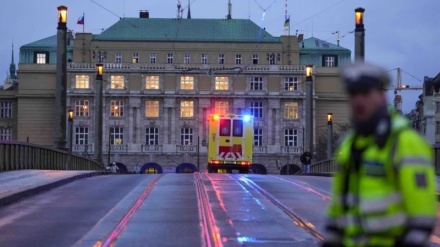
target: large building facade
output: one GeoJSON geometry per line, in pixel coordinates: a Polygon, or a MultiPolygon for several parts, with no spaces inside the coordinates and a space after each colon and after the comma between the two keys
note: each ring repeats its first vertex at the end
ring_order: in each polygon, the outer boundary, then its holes
{"type": "MultiPolygon", "coordinates": [[[[303,40],[302,35],[274,37],[250,20],[124,18],[100,34],[79,33],[68,37],[67,90],[67,108],[74,110],[73,131],[73,153],[94,157],[95,113],[100,106],[103,110],[103,133],[104,161],[124,163],[131,171],[149,163],[157,163],[166,171],[173,171],[180,163],[191,163],[205,171],[209,114],[250,114],[254,116],[254,162],[265,165],[269,172],[278,173],[277,164],[299,164],[299,156],[304,151],[305,121],[305,64],[314,64],[313,76],[314,94],[314,139],[325,134],[327,113],[333,113],[335,123],[348,123],[348,114],[343,86],[338,77],[338,66],[350,61],[350,50],[313,38],[303,40]],[[103,86],[103,105],[95,105],[96,66],[99,62],[104,65],[103,86]]],[[[20,52],[19,76],[20,86],[17,94],[18,140],[23,141],[29,138],[30,142],[53,147],[56,56],[56,35],[48,38],[22,46],[20,52]]]]}

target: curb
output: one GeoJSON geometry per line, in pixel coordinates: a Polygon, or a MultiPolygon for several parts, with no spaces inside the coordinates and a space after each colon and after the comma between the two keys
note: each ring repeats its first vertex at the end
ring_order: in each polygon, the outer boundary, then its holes
{"type": "Polygon", "coordinates": [[[82,174],[67,178],[63,179],[47,184],[32,188],[19,192],[10,195],[2,198],[0,198],[0,207],[8,205],[25,198],[33,196],[38,194],[61,186],[74,181],[80,179],[102,175],[106,175],[109,173],[105,172],[92,172],[90,173],[82,174]]]}

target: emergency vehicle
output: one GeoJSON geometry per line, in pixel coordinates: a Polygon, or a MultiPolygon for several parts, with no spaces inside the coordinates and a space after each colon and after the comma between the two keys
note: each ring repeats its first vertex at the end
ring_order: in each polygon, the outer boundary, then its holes
{"type": "Polygon", "coordinates": [[[225,115],[211,114],[209,118],[208,157],[208,173],[226,172],[231,174],[232,170],[237,170],[241,173],[248,173],[252,163],[253,147],[253,116],[249,115],[239,115],[229,114],[225,115]]]}

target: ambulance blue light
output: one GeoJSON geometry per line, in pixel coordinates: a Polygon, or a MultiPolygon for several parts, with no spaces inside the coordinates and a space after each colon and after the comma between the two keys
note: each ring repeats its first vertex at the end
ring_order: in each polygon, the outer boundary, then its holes
{"type": "Polygon", "coordinates": [[[249,122],[251,120],[251,116],[249,115],[244,115],[243,118],[244,123],[245,122],[249,122]]]}

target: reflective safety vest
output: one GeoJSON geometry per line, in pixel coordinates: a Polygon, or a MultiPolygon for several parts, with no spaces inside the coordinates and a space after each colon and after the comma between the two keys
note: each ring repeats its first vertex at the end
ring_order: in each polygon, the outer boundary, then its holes
{"type": "Polygon", "coordinates": [[[391,123],[391,132],[383,147],[378,147],[374,136],[356,136],[352,133],[347,136],[336,154],[338,169],[334,177],[332,193],[333,198],[328,210],[328,241],[340,242],[344,246],[395,246],[396,241],[409,241],[417,246],[424,246],[434,226],[437,206],[435,172],[433,165],[433,151],[429,144],[413,130],[409,128],[407,120],[396,114],[392,114],[391,123]]]}

